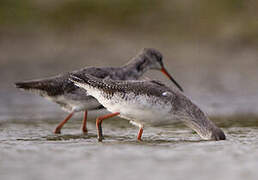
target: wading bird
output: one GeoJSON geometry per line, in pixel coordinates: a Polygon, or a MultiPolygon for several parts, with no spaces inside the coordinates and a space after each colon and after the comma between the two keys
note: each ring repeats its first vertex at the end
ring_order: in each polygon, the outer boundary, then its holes
{"type": "Polygon", "coordinates": [[[135,80],[140,78],[146,71],[151,70],[158,70],[165,74],[182,92],[183,90],[181,87],[172,77],[167,71],[164,66],[162,54],[157,50],[150,48],[144,48],[138,55],[131,59],[128,64],[120,67],[87,67],[83,69],[71,72],[48,78],[44,79],[35,80],[15,83],[17,88],[19,88],[30,91],[35,92],[44,97],[60,105],[65,111],[69,112],[69,115],[61,122],[59,124],[54,131],[54,133],[59,134],[63,126],[73,115],[76,112],[84,111],[84,117],[82,125],[82,129],[83,133],[87,133],[86,120],[87,122],[87,114],[88,110],[94,110],[99,109],[104,107],[95,99],[91,96],[84,90],[74,85],[69,79],[70,75],[74,75],[81,78],[84,78],[85,74],[89,74],[98,78],[104,79],[123,80],[135,80]]]}
{"type": "Polygon", "coordinates": [[[152,80],[136,81],[115,81],[109,79],[105,80],[94,77],[90,75],[86,75],[82,78],[71,74],[70,80],[75,83],[75,85],[86,90],[88,94],[97,99],[111,114],[103,116],[97,118],[96,125],[98,132],[98,140],[102,141],[103,137],[101,124],[104,119],[110,118],[115,116],[119,116],[128,120],[133,124],[139,127],[139,130],[137,139],[141,141],[144,125],[159,125],[173,123],[174,120],[179,120],[185,123],[189,127],[198,133],[200,137],[206,140],[224,140],[226,137],[222,130],[215,125],[193,102],[182,93],[172,88],[170,88],[160,82],[152,80]]]}

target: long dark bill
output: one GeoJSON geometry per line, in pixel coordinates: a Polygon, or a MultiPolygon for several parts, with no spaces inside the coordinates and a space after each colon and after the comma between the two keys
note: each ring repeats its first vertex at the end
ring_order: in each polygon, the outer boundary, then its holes
{"type": "Polygon", "coordinates": [[[167,76],[179,89],[179,90],[183,92],[183,89],[175,80],[167,71],[164,67],[162,67],[161,72],[167,76]]]}

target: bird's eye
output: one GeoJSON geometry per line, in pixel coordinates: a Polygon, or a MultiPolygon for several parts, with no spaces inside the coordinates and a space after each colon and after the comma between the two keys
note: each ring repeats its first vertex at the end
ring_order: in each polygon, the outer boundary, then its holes
{"type": "Polygon", "coordinates": [[[157,61],[160,63],[162,63],[162,57],[160,56],[156,56],[157,61]]]}

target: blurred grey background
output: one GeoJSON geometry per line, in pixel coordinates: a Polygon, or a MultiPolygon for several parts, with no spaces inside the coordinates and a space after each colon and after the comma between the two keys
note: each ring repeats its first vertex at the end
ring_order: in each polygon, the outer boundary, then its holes
{"type": "MultiPolygon", "coordinates": [[[[212,115],[258,114],[258,50],[258,1],[252,0],[219,0],[215,1],[195,0],[162,0],[158,1],[152,0],[65,0],[61,1],[53,0],[0,0],[0,7],[0,88],[0,112],[10,114],[19,111],[18,108],[27,104],[31,108],[47,109],[53,111],[62,112],[57,106],[29,93],[22,93],[14,88],[13,83],[17,81],[46,77],[88,66],[119,66],[124,64],[144,47],[156,48],[162,52],[167,68],[174,77],[183,87],[186,93],[190,97],[207,112],[212,115]]],[[[148,72],[147,76],[163,80],[170,84],[159,72],[148,72]]]]}

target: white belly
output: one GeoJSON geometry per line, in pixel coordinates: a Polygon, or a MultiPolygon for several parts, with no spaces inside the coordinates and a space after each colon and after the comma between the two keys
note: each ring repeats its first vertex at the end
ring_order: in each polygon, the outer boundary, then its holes
{"type": "Polygon", "coordinates": [[[68,112],[77,112],[85,110],[91,110],[96,108],[100,106],[101,104],[94,98],[90,97],[86,99],[79,100],[75,100],[69,97],[61,95],[62,96],[50,97],[45,97],[54,102],[55,102],[61,106],[63,110],[64,110],[68,112]]]}
{"type": "Polygon", "coordinates": [[[173,120],[172,113],[171,114],[172,107],[171,103],[165,101],[158,97],[153,97],[155,96],[150,97],[144,94],[140,95],[135,95],[133,92],[124,94],[119,92],[112,94],[108,94],[102,90],[99,89],[86,84],[82,84],[78,83],[77,85],[86,89],[88,94],[96,98],[99,102],[101,104],[109,111],[113,113],[119,112],[121,117],[137,123],[137,124],[144,125],[151,124],[149,125],[158,124],[167,124],[173,120]]]}
{"type": "Polygon", "coordinates": [[[141,124],[152,124],[167,123],[167,121],[171,120],[170,113],[169,113],[171,109],[171,104],[168,103],[166,104],[162,102],[154,102],[152,101],[154,100],[147,96],[143,95],[130,100],[125,100],[121,98],[114,95],[114,97],[110,100],[102,102],[102,103],[111,113],[119,112],[121,117],[130,120],[137,122],[141,124]]]}

